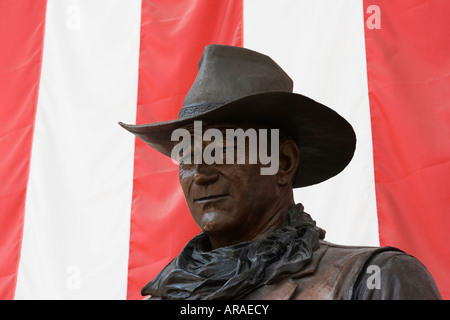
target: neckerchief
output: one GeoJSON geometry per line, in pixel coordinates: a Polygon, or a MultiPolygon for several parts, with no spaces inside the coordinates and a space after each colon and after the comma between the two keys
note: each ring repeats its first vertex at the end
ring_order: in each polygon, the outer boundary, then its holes
{"type": "Polygon", "coordinates": [[[141,289],[141,295],[150,295],[164,299],[241,299],[260,286],[275,283],[302,270],[311,262],[313,251],[318,248],[320,239],[324,239],[325,231],[317,226],[308,214],[304,212],[301,203],[289,208],[282,228],[269,233],[262,238],[212,250],[208,249],[210,245],[208,236],[202,232],[190,240],[178,256],[173,260],[151,281],[141,289]]]}

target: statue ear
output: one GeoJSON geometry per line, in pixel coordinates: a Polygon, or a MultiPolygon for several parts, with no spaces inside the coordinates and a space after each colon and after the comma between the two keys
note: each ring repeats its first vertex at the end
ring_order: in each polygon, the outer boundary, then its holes
{"type": "Polygon", "coordinates": [[[280,185],[291,184],[296,174],[298,166],[300,160],[300,156],[299,149],[297,143],[291,139],[287,139],[281,142],[279,152],[279,163],[278,178],[278,182],[280,185]]]}

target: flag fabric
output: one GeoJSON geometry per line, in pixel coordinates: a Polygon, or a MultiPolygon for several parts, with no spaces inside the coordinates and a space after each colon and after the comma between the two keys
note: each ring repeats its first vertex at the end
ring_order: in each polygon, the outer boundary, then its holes
{"type": "Polygon", "coordinates": [[[447,0],[351,0],[325,1],[289,0],[97,0],[0,0],[0,261],[0,299],[141,299],[140,289],[168,263],[199,230],[191,218],[178,181],[178,167],[168,158],[152,149],[119,126],[118,121],[140,124],[175,119],[196,74],[198,61],[205,45],[214,43],[241,46],[269,55],[293,78],[295,92],[303,94],[334,109],[351,123],[357,135],[357,146],[353,160],[342,173],[321,184],[295,190],[295,198],[327,233],[326,241],[350,245],[395,246],[418,258],[432,274],[444,299],[450,298],[450,280],[447,274],[450,264],[449,234],[450,222],[450,105],[450,43],[448,39],[450,4],[447,0]]]}

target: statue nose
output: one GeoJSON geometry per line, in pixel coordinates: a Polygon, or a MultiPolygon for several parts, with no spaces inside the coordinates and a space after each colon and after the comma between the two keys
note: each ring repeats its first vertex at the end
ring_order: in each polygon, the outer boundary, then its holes
{"type": "Polygon", "coordinates": [[[212,183],[218,180],[219,174],[219,173],[213,166],[209,165],[197,165],[196,171],[194,175],[194,182],[198,185],[207,185],[212,183]]]}

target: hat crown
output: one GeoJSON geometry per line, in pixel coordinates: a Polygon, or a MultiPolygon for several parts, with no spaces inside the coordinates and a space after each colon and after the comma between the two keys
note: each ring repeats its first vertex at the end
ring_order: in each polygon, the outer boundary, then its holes
{"type": "Polygon", "coordinates": [[[180,111],[179,118],[190,116],[205,112],[227,103],[247,96],[264,92],[275,91],[292,92],[293,88],[293,82],[278,64],[269,57],[263,54],[245,48],[222,45],[207,45],[198,64],[198,73],[194,82],[184,100],[182,109],[180,111]]]}
{"type": "Polygon", "coordinates": [[[292,92],[293,83],[287,74],[268,56],[243,48],[218,45],[211,45],[206,47],[198,66],[198,75],[186,97],[177,119],[140,125],[119,124],[158,151],[170,157],[174,147],[178,142],[172,139],[174,130],[188,126],[198,120],[213,123],[221,122],[230,124],[240,122],[259,123],[271,128],[280,128],[298,143],[301,152],[301,159],[298,164],[298,173],[293,184],[293,188],[309,186],[327,180],[340,172],[348,165],[354,154],[356,143],[355,133],[351,125],[335,111],[303,95],[292,92]]]}

